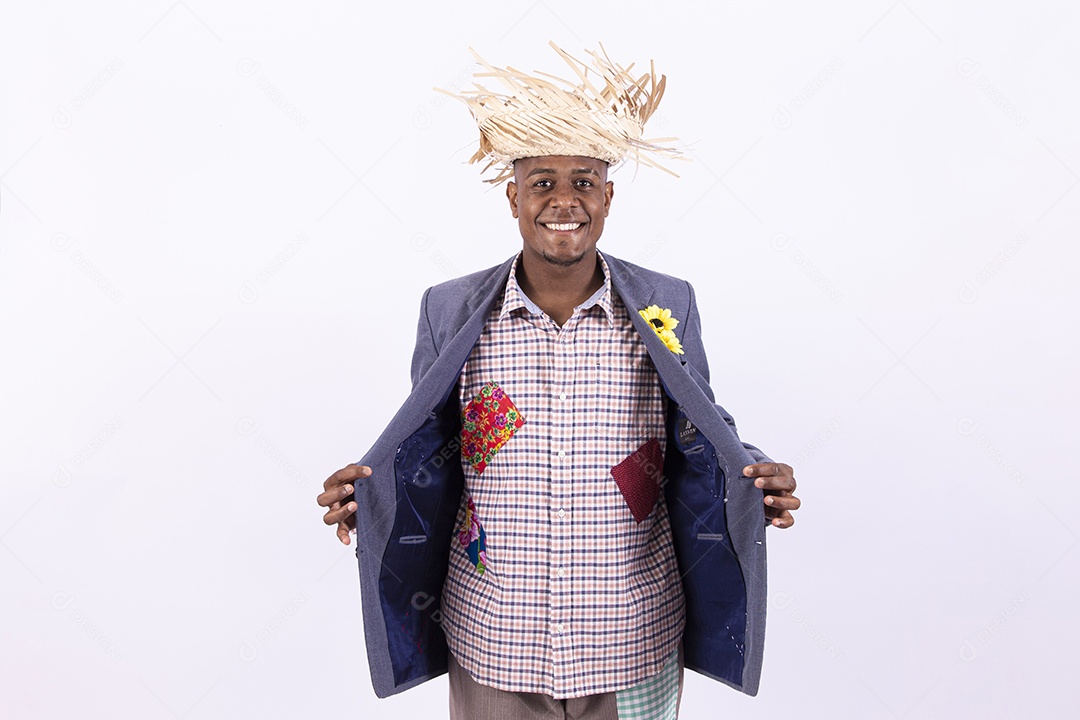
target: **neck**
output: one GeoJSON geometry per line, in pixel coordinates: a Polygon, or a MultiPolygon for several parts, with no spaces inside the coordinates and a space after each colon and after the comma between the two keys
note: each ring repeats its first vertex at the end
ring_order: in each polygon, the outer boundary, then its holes
{"type": "Polygon", "coordinates": [[[570,265],[552,263],[539,256],[531,255],[527,249],[522,254],[516,277],[520,286],[527,296],[551,317],[560,327],[572,314],[573,308],[585,301],[603,285],[604,273],[595,250],[577,262],[570,265]]]}

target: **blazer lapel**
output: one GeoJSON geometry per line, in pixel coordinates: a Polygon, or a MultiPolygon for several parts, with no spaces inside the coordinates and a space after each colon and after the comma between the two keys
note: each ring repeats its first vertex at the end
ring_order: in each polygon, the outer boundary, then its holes
{"type": "Polygon", "coordinates": [[[412,396],[427,399],[434,404],[426,411],[441,406],[456,385],[458,377],[480,335],[493,308],[503,294],[515,255],[493,270],[483,283],[473,288],[469,288],[458,301],[463,309],[462,314],[467,318],[441,350],[439,355],[413,391],[412,396]]]}
{"type": "MultiPolygon", "coordinates": [[[[719,419],[715,406],[698,385],[687,370],[683,361],[668,349],[649,323],[642,318],[638,311],[652,304],[657,293],[657,286],[644,280],[626,263],[609,255],[605,255],[612,281],[613,288],[618,292],[628,310],[631,320],[641,337],[668,394],[683,410],[691,421],[702,430],[713,444],[719,449],[730,451],[735,449],[742,450],[742,444],[728,425],[719,419]]],[[[658,302],[668,303],[661,297],[658,302]]]]}

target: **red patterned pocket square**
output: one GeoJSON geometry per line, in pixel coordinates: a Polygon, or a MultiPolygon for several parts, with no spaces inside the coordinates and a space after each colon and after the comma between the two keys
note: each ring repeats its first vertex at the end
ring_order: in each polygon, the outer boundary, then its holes
{"type": "Polygon", "coordinates": [[[663,458],[659,442],[655,439],[651,439],[612,469],[611,473],[623,496],[636,522],[640,523],[648,517],[656,503],[663,474],[663,458]]]}

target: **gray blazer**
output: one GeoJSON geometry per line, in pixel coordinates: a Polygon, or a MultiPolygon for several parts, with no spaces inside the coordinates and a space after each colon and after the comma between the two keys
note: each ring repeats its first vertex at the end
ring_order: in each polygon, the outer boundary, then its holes
{"type": "MultiPolygon", "coordinates": [[[[360,463],[372,467],[372,476],[356,483],[357,550],[365,637],[373,686],[379,698],[395,694],[446,672],[447,650],[438,610],[463,483],[459,449],[460,411],[456,388],[460,373],[493,307],[503,294],[513,258],[498,266],[434,286],[424,293],[411,368],[413,391],[360,463]]],[[[693,288],[685,281],[606,256],[613,290],[621,297],[646,347],[669,399],[668,438],[662,481],[686,598],[687,622],[683,640],[686,666],[747,694],[756,695],[762,662],[766,607],[766,558],[763,492],[740,473],[745,464],[770,461],[758,448],[740,441],[731,415],[714,402],[693,288]],[[672,310],[685,355],[674,355],[636,311],[653,304],[672,310]]]]}

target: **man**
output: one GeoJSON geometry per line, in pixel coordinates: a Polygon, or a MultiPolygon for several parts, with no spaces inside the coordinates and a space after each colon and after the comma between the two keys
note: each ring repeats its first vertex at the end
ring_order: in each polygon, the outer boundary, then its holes
{"type": "Polygon", "coordinates": [[[583,81],[567,91],[521,73],[485,66],[515,90],[511,97],[479,91],[467,99],[481,127],[481,149],[474,158],[503,162],[509,206],[523,240],[521,253],[498,267],[431,288],[424,295],[413,363],[413,393],[364,460],[328,477],[318,501],[344,544],[356,530],[368,653],[377,694],[384,697],[449,671],[451,718],[523,717],[668,718],[676,716],[683,664],[751,695],[757,690],[764,630],[765,579],[764,524],[788,528],[798,507],[792,470],[737,439],[732,418],[713,402],[693,292],[688,283],[631,265],[596,250],[615,191],[607,167],[628,151],[671,152],[640,140],[640,130],[664,91],[652,72],[640,78],[594,54],[606,88],[597,92],[578,63],[559,51],[583,81]],[[631,134],[613,133],[611,120],[630,120],[631,134]]]}

